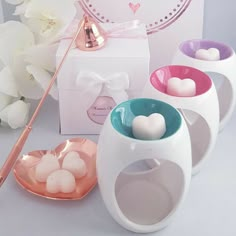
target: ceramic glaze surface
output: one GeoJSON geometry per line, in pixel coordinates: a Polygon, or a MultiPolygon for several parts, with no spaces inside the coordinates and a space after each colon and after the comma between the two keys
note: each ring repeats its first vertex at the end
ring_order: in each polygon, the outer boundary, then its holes
{"type": "Polygon", "coordinates": [[[172,61],[172,64],[193,67],[204,72],[208,74],[213,82],[217,89],[217,94],[219,103],[220,121],[220,127],[219,129],[221,132],[229,121],[233,113],[235,107],[236,101],[236,85],[235,81],[236,75],[236,55],[234,51],[230,46],[217,42],[209,40],[196,39],[194,40],[183,41],[179,46],[172,61]],[[208,56],[206,52],[197,59],[196,55],[199,50],[208,50],[212,48],[217,49],[220,53],[220,60],[214,60],[214,53],[210,52],[208,56]]]}
{"type": "Polygon", "coordinates": [[[163,102],[157,100],[149,99],[136,99],[134,100],[130,100],[119,105],[112,111],[111,116],[111,122],[114,128],[120,133],[130,138],[134,138],[132,131],[132,122],[134,118],[141,115],[145,116],[149,116],[154,113],[158,113],[162,115],[165,119],[166,123],[166,132],[162,139],[169,137],[177,132],[181,125],[181,119],[180,115],[176,109],[169,105],[163,102]]]}
{"type": "Polygon", "coordinates": [[[151,76],[150,81],[154,88],[160,91],[160,92],[167,93],[167,89],[168,81],[174,77],[178,77],[179,79],[184,80],[188,78],[194,81],[196,85],[196,96],[201,95],[205,93],[210,90],[212,86],[212,82],[208,75],[204,73],[199,70],[189,67],[183,66],[178,66],[172,65],[174,66],[167,66],[159,69],[153,72],[151,76]]]}
{"type": "Polygon", "coordinates": [[[182,43],[179,48],[181,52],[190,57],[195,58],[196,51],[200,50],[198,49],[203,49],[207,50],[211,48],[214,48],[219,50],[220,54],[220,60],[224,60],[232,56],[233,54],[233,49],[228,46],[224,44],[218,42],[207,40],[190,40],[182,43]]]}
{"type": "Polygon", "coordinates": [[[212,81],[208,75],[200,70],[191,67],[179,65],[171,65],[173,66],[168,66],[158,69],[152,73],[149,84],[147,83],[142,96],[163,101],[173,106],[181,112],[187,124],[191,138],[192,154],[193,174],[197,174],[203,164],[211,155],[210,155],[215,145],[216,140],[219,127],[219,106],[216,89],[212,81]],[[189,78],[195,82],[196,86],[196,96],[184,97],[168,95],[168,83],[172,77],[180,78],[182,81],[189,78]]]}
{"type": "Polygon", "coordinates": [[[105,204],[112,217],[120,224],[129,230],[139,233],[148,233],[160,230],[169,224],[176,212],[182,204],[186,196],[190,184],[192,162],[191,157],[191,146],[189,133],[186,125],[180,113],[173,107],[163,102],[157,100],[144,98],[142,99],[136,99],[121,103],[110,114],[104,125],[99,138],[97,160],[97,170],[99,187],[105,204]],[[141,115],[148,116],[154,113],[158,113],[165,117],[167,134],[161,139],[149,140],[134,139],[132,132],[132,122],[134,118],[141,115]],[[110,145],[112,140],[114,144],[110,145]]]}

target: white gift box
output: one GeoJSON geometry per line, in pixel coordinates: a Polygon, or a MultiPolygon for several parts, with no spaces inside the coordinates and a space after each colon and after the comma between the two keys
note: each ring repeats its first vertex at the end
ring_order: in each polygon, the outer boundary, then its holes
{"type": "Polygon", "coordinates": [[[149,1],[137,0],[80,0],[78,6],[78,16],[81,18],[83,14],[81,7],[82,5],[83,10],[100,22],[124,22],[137,19],[146,24],[147,31],[149,36],[151,59],[150,68],[152,72],[159,67],[171,64],[175,51],[180,43],[189,39],[202,38],[203,28],[204,0],[147,0],[149,1]]]}
{"type": "MultiPolygon", "coordinates": [[[[149,77],[149,67],[150,59],[149,46],[146,32],[145,25],[141,24],[138,28],[133,31],[132,37],[126,35],[115,38],[109,37],[105,46],[99,50],[90,52],[77,49],[71,50],[66,60],[58,77],[59,98],[60,118],[60,128],[61,134],[99,134],[103,124],[107,116],[114,106],[128,99],[141,96],[142,90],[149,77]]],[[[62,40],[59,47],[56,58],[58,64],[62,58],[71,40],[62,40]]],[[[116,24],[101,24],[106,31],[110,30],[116,26],[116,24]]]]}

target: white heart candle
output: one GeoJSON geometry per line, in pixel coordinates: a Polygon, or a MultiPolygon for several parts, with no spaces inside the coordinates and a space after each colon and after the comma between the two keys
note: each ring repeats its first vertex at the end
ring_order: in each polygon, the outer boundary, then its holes
{"type": "Polygon", "coordinates": [[[62,168],[67,170],[71,172],[75,177],[77,179],[81,178],[86,175],[87,172],[87,168],[85,163],[83,159],[82,160],[77,152],[69,152],[65,157],[63,161],[62,168]]]}
{"type": "Polygon", "coordinates": [[[220,51],[216,48],[211,48],[207,50],[205,49],[200,49],[196,51],[195,56],[196,59],[210,61],[216,61],[220,60],[220,51]]]}
{"type": "Polygon", "coordinates": [[[166,132],[166,124],[165,119],[162,115],[157,113],[154,113],[148,117],[144,116],[138,116],[133,120],[132,125],[133,136],[138,139],[145,140],[155,140],[159,139],[164,136],[164,135],[166,132]]]}
{"type": "Polygon", "coordinates": [[[46,188],[49,193],[53,193],[53,194],[61,192],[62,193],[71,193],[75,191],[76,187],[76,183],[75,178],[72,173],[66,170],[58,170],[56,171],[55,171],[48,176],[46,184],[46,188]]]}
{"type": "Polygon", "coordinates": [[[190,79],[185,79],[181,80],[180,78],[174,77],[168,80],[167,89],[167,94],[174,96],[181,97],[192,97],[196,95],[196,84],[194,80],[190,79]]]}
{"type": "Polygon", "coordinates": [[[60,167],[57,157],[51,154],[48,154],[44,155],[39,163],[36,167],[35,172],[35,179],[39,182],[46,182],[47,179],[50,174],[55,171],[61,168],[60,167]]]}

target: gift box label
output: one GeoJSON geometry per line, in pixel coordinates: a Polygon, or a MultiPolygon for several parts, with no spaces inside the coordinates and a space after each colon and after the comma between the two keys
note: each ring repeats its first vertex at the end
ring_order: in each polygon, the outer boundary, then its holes
{"type": "Polygon", "coordinates": [[[106,118],[113,108],[117,105],[112,97],[104,96],[99,96],[94,103],[87,112],[89,118],[94,122],[100,125],[103,125],[106,119],[106,118]]]}
{"type": "Polygon", "coordinates": [[[83,10],[100,22],[112,22],[116,23],[129,21],[137,19],[146,24],[147,33],[149,34],[149,38],[151,53],[151,72],[159,67],[172,63],[171,62],[175,51],[180,43],[188,39],[198,38],[202,38],[203,24],[204,0],[145,0],[147,1],[139,0],[121,0],[117,1],[97,0],[80,0],[80,5],[78,5],[78,14],[80,18],[82,16],[81,5],[83,9],[83,10]]]}

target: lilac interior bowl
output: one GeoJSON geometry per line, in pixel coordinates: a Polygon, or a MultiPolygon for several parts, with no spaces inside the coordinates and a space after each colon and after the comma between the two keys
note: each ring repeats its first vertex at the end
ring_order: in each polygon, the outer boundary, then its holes
{"type": "Polygon", "coordinates": [[[220,52],[220,56],[221,54],[220,60],[224,60],[232,56],[234,52],[232,48],[222,43],[217,42],[208,40],[201,40],[195,39],[197,40],[189,40],[182,43],[179,47],[180,51],[187,56],[188,56],[195,59],[195,54],[199,49],[203,49],[207,50],[211,48],[217,48],[220,52]]]}

